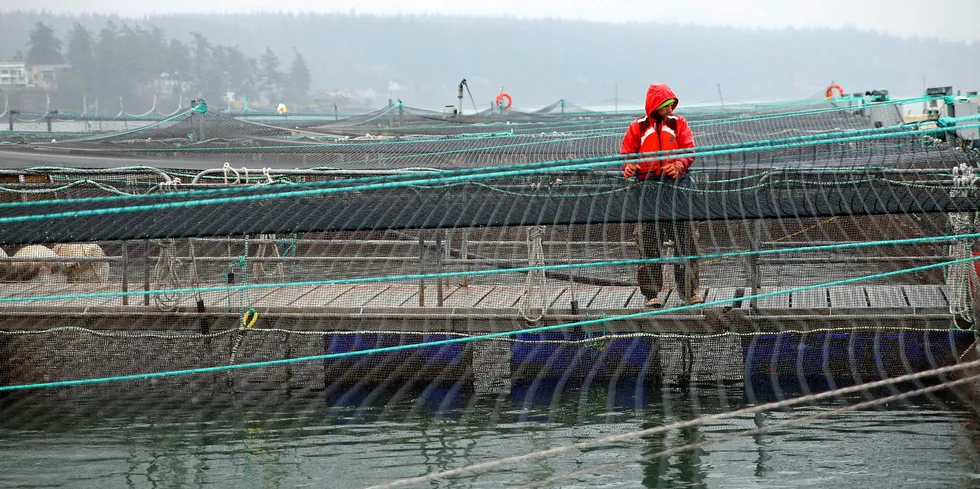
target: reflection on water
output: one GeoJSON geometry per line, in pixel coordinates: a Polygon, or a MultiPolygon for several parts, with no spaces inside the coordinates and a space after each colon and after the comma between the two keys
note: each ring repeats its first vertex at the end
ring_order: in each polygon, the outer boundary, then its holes
{"type": "MultiPolygon", "coordinates": [[[[0,487],[361,487],[661,425],[706,414],[729,411],[749,404],[740,388],[720,386],[662,390],[630,384],[558,389],[554,381],[517,383],[508,394],[474,394],[459,384],[354,388],[323,393],[272,391],[185,398],[124,400],[117,395],[73,400],[50,395],[6,396],[0,414],[0,487]]],[[[563,482],[559,487],[973,487],[980,461],[975,446],[980,436],[964,427],[968,414],[951,396],[894,403],[875,410],[835,414],[823,420],[657,459],[648,456],[666,449],[719,438],[866,399],[859,395],[789,410],[751,415],[503,467],[493,471],[425,484],[430,487],[499,487],[525,484],[615,462],[646,457],[644,462],[563,482]]]]}

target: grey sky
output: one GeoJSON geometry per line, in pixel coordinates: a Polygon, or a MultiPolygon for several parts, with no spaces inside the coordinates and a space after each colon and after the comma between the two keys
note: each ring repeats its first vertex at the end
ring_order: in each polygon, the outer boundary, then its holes
{"type": "Polygon", "coordinates": [[[847,26],[905,37],[927,37],[963,41],[980,41],[980,0],[947,0],[934,4],[937,8],[930,13],[930,3],[917,0],[492,0],[291,0],[287,2],[266,0],[0,0],[0,10],[33,9],[63,12],[115,13],[126,16],[141,16],[154,13],[189,12],[245,12],[267,10],[298,12],[346,12],[353,9],[360,13],[386,14],[415,13],[510,16],[529,18],[554,17],[609,22],[658,21],[707,25],[727,25],[748,28],[820,27],[838,28],[847,26]]]}

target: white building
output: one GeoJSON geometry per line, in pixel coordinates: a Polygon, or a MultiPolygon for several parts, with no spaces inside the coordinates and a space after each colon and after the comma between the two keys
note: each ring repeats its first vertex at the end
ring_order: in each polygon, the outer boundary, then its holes
{"type": "Polygon", "coordinates": [[[29,82],[27,66],[25,62],[19,61],[0,61],[0,87],[23,87],[27,86],[29,82]]]}

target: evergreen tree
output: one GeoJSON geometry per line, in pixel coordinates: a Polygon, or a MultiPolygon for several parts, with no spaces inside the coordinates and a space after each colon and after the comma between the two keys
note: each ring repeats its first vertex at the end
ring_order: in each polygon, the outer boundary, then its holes
{"type": "Polygon", "coordinates": [[[257,70],[255,61],[244,54],[237,46],[223,48],[225,76],[228,81],[230,91],[234,92],[237,99],[246,98],[250,100],[255,100],[258,94],[257,83],[257,70]]]}
{"type": "Polygon", "coordinates": [[[189,81],[192,68],[191,60],[192,58],[189,46],[177,40],[171,39],[166,49],[164,60],[164,65],[163,72],[167,74],[166,79],[170,80],[170,87],[173,95],[180,99],[184,94],[183,92],[184,84],[189,81]]]}
{"type": "Polygon", "coordinates": [[[119,75],[124,71],[124,65],[129,61],[121,57],[122,53],[120,47],[120,30],[112,21],[108,21],[99,33],[94,52],[95,65],[99,68],[96,72],[96,93],[103,113],[108,113],[116,109],[123,110],[120,97],[124,102],[130,83],[119,75]]]}
{"type": "Polygon", "coordinates": [[[311,80],[311,74],[303,56],[294,47],[294,57],[290,66],[289,77],[283,84],[284,90],[283,98],[292,104],[297,105],[304,106],[309,103],[309,95],[311,80]]]}
{"type": "Polygon", "coordinates": [[[81,24],[75,23],[68,35],[67,57],[67,61],[72,67],[72,71],[80,75],[86,86],[94,86],[95,82],[95,73],[96,69],[94,55],[95,42],[91,33],[81,24]]]}
{"type": "Polygon", "coordinates": [[[282,80],[283,76],[279,69],[280,63],[278,58],[271,49],[267,47],[259,62],[260,70],[259,78],[260,86],[260,90],[265,93],[270,104],[274,105],[280,102],[281,98],[282,80]]]}
{"type": "Polygon", "coordinates": [[[61,52],[62,43],[56,36],[52,27],[41,22],[37,22],[34,29],[30,32],[28,45],[27,62],[32,65],[45,64],[61,64],[65,62],[61,52]]]}
{"type": "MultiPolygon", "coordinates": [[[[76,23],[68,34],[67,43],[66,60],[73,68],[69,71],[61,75],[58,81],[58,88],[57,101],[61,107],[73,107],[83,99],[89,104],[93,104],[95,100],[95,89],[97,82],[97,68],[94,57],[94,48],[95,42],[91,33],[82,24],[76,23]]],[[[87,111],[88,107],[82,107],[83,111],[87,111]]]]}
{"type": "Polygon", "coordinates": [[[191,44],[192,62],[191,82],[197,96],[205,98],[209,105],[218,107],[222,105],[222,98],[229,87],[223,68],[226,58],[225,48],[221,46],[212,46],[208,40],[200,33],[192,32],[193,40],[191,44]]]}

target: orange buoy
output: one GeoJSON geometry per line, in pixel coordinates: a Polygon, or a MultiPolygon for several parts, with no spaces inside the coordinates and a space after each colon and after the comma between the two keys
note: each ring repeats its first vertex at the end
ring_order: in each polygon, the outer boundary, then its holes
{"type": "Polygon", "coordinates": [[[496,102],[497,106],[503,105],[503,109],[509,109],[512,104],[512,97],[508,94],[504,92],[500,92],[496,98],[496,102]],[[503,103],[504,99],[506,99],[506,104],[503,103]]]}
{"type": "Polygon", "coordinates": [[[838,93],[838,96],[843,96],[844,92],[842,88],[839,84],[831,84],[827,89],[825,94],[827,98],[834,98],[834,90],[836,89],[838,93]]]}

